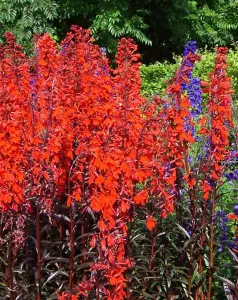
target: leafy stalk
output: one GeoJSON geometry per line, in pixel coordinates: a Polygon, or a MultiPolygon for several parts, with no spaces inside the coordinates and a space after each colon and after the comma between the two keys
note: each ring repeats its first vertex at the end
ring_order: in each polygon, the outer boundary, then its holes
{"type": "Polygon", "coordinates": [[[70,218],[70,256],[69,273],[69,288],[70,290],[73,288],[74,284],[74,267],[75,249],[75,231],[74,233],[75,224],[73,208],[73,204],[72,203],[69,210],[70,218]]]}
{"type": "Polygon", "coordinates": [[[210,300],[212,295],[212,288],[214,269],[214,219],[215,215],[216,199],[216,188],[214,185],[212,192],[212,210],[211,217],[210,232],[209,251],[209,263],[208,282],[208,286],[207,299],[210,300]]]}

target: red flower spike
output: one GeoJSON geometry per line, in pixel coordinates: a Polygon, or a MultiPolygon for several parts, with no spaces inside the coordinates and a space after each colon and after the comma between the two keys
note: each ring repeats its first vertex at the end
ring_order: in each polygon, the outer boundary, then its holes
{"type": "MultiPolygon", "coordinates": [[[[112,71],[107,59],[98,46],[94,45],[89,31],[74,26],[61,45],[61,51],[48,34],[36,39],[37,55],[28,60],[12,34],[6,33],[6,47],[0,46],[0,69],[2,73],[0,84],[0,207],[3,212],[10,209],[21,212],[34,213],[31,201],[35,201],[41,209],[41,213],[51,215],[55,208],[55,202],[63,201],[71,210],[78,209],[78,201],[83,212],[88,210],[96,218],[98,232],[94,234],[89,244],[97,253],[97,258],[90,268],[92,278],[78,283],[75,288],[77,295],[63,293],[59,299],[75,299],[79,296],[87,297],[95,285],[97,273],[104,277],[105,287],[101,289],[102,297],[115,300],[127,298],[125,273],[133,264],[126,252],[128,225],[133,219],[136,205],[146,206],[148,202],[156,208],[152,213],[164,217],[174,212],[174,205],[179,199],[178,174],[182,173],[182,179],[191,193],[196,188],[202,190],[204,200],[208,200],[212,189],[209,183],[220,180],[224,168],[222,163],[229,154],[228,130],[232,126],[230,106],[232,92],[229,79],[226,75],[226,48],[218,48],[215,69],[209,84],[203,84],[209,93],[208,109],[210,118],[201,118],[199,134],[212,139],[208,155],[211,169],[204,163],[201,168],[206,175],[198,183],[188,162],[189,146],[196,141],[185,129],[185,124],[195,127],[190,117],[191,106],[188,97],[182,92],[181,85],[189,82],[190,67],[183,68],[181,76],[176,75],[168,89],[166,99],[155,97],[149,102],[141,96],[140,59],[136,46],[131,39],[124,38],[120,41],[116,57],[117,69],[112,71]]],[[[147,229],[153,231],[157,224],[153,216],[149,216],[146,222],[147,229]]],[[[190,53],[186,59],[193,61],[200,60],[198,55],[190,53]]]]}

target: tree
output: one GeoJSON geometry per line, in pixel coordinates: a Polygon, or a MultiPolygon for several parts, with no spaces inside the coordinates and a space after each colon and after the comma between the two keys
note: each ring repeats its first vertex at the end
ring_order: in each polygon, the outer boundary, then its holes
{"type": "Polygon", "coordinates": [[[64,37],[71,25],[78,25],[92,30],[93,36],[99,45],[106,47],[109,53],[115,53],[118,40],[123,36],[133,38],[138,43],[143,56],[144,62],[149,63],[159,60],[172,59],[173,53],[181,53],[184,44],[189,40],[193,39],[197,41],[200,47],[214,47],[216,44],[230,46],[238,40],[238,2],[234,0],[186,0],[123,0],[119,1],[113,0],[38,0],[16,0],[10,1],[0,0],[1,36],[7,31],[13,32],[17,37],[18,42],[30,48],[32,36],[37,32],[41,33],[48,32],[56,39],[64,37]]]}
{"type": "Polygon", "coordinates": [[[13,1],[0,0],[0,18],[1,22],[0,33],[0,41],[3,42],[3,37],[5,32],[9,31],[15,34],[19,42],[23,45],[29,47],[31,43],[32,36],[37,33],[43,33],[47,32],[55,36],[57,29],[52,22],[58,17],[58,5],[56,1],[52,0],[11,0],[13,1]]]}

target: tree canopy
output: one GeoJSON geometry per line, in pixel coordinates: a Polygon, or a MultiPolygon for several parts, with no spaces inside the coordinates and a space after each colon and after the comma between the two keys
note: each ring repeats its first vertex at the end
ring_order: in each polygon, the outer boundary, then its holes
{"type": "Polygon", "coordinates": [[[19,42],[26,47],[30,48],[32,36],[37,33],[49,32],[56,39],[62,38],[72,24],[79,25],[86,28],[91,28],[93,36],[100,45],[106,47],[109,52],[114,52],[119,38],[125,36],[134,38],[139,45],[145,62],[152,62],[163,59],[171,59],[173,52],[180,53],[184,44],[190,39],[196,40],[201,48],[205,45],[213,48],[216,44],[230,46],[238,40],[238,1],[234,0],[140,0],[71,0],[0,0],[0,15],[1,25],[0,30],[1,40],[5,31],[12,31],[17,37],[19,42]]]}

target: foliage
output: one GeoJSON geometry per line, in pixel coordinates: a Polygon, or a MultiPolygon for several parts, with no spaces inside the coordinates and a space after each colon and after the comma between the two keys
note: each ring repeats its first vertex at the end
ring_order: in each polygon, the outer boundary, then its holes
{"type": "Polygon", "coordinates": [[[0,0],[0,10],[1,28],[0,30],[1,42],[3,42],[3,36],[6,31],[11,31],[17,36],[18,40],[22,45],[29,46],[29,41],[31,41],[34,34],[39,33],[43,33],[48,32],[55,36],[56,32],[56,29],[53,24],[53,20],[58,16],[57,9],[57,2],[50,0],[39,0],[35,1],[27,0],[16,0],[10,1],[0,0]]]}
{"type": "Polygon", "coordinates": [[[206,1],[200,0],[192,0],[186,1],[178,0],[160,1],[141,1],[141,9],[147,9],[150,13],[144,22],[149,25],[148,34],[148,38],[152,39],[153,48],[147,48],[143,47],[143,51],[146,63],[152,63],[158,60],[172,59],[172,53],[181,53],[184,44],[191,39],[196,40],[201,47],[209,46],[210,49],[217,45],[225,45],[229,46],[237,41],[237,15],[238,7],[237,1],[229,0],[230,1],[218,0],[215,1],[211,0],[206,1]]]}
{"type": "Polygon", "coordinates": [[[138,15],[133,16],[129,19],[125,18],[118,9],[115,11],[108,11],[96,16],[91,27],[92,28],[92,32],[96,39],[102,42],[106,43],[109,52],[115,51],[116,42],[117,38],[125,36],[130,36],[134,38],[138,41],[142,43],[147,45],[151,45],[152,43],[146,36],[143,32],[148,26],[143,22],[143,18],[138,15]],[[114,44],[113,41],[109,44],[106,39],[109,34],[116,39],[114,39],[114,44]]]}
{"type": "Polygon", "coordinates": [[[164,91],[165,92],[168,80],[169,81],[170,80],[177,68],[179,63],[173,64],[166,61],[162,63],[158,62],[147,66],[143,64],[140,68],[142,81],[142,94],[147,97],[151,97],[155,94],[162,95],[164,91]]]}
{"type": "Polygon", "coordinates": [[[199,5],[199,1],[195,2],[190,0],[191,4],[192,11],[187,18],[193,26],[192,30],[203,43],[211,45],[212,44],[225,44],[235,42],[234,37],[234,33],[237,32],[238,26],[235,20],[238,18],[237,10],[238,6],[236,1],[228,1],[221,0],[217,1],[205,1],[204,5],[202,6],[199,5]]]}
{"type": "MultiPolygon", "coordinates": [[[[140,11],[133,13],[128,13],[129,5],[128,1],[96,1],[85,3],[85,1],[71,1],[37,0],[39,1],[21,0],[8,1],[0,0],[1,11],[0,15],[2,24],[1,29],[1,37],[7,31],[11,31],[17,36],[17,40],[23,45],[30,47],[30,43],[34,34],[49,32],[57,40],[59,35],[62,36],[68,28],[68,20],[80,18],[80,25],[90,26],[94,35],[95,39],[100,41],[108,46],[109,51],[115,51],[118,38],[125,36],[130,36],[147,45],[151,45],[151,41],[146,36],[144,32],[148,26],[144,23],[143,16],[147,11],[140,11]]],[[[78,21],[73,22],[78,24],[78,21]]]]}
{"type": "Polygon", "coordinates": [[[227,74],[227,48],[221,47],[217,49],[214,68],[207,81],[194,77],[193,68],[201,59],[195,42],[189,42],[185,48],[181,64],[167,86],[164,96],[147,99],[141,96],[140,59],[136,46],[131,39],[121,38],[115,60],[117,66],[112,70],[104,51],[93,43],[89,31],[73,26],[59,47],[49,34],[35,38],[35,52],[33,56],[26,56],[12,33],[6,33],[4,46],[0,45],[0,174],[0,189],[1,297],[32,299],[59,299],[63,300],[92,299],[192,299],[223,299],[228,294],[237,296],[237,271],[234,267],[224,271],[219,267],[232,266],[232,260],[237,263],[237,224],[238,206],[234,206],[234,212],[222,211],[225,182],[236,182],[238,178],[237,169],[237,133],[234,128],[231,111],[232,95],[231,82],[227,74]]]}
{"type": "MultiPolygon", "coordinates": [[[[181,56],[174,56],[175,63],[171,63],[167,61],[163,62],[157,62],[154,64],[146,65],[144,64],[140,67],[142,80],[142,92],[144,96],[150,97],[157,93],[158,95],[162,95],[166,88],[168,82],[181,62],[182,59],[181,56]]],[[[214,63],[215,53],[207,50],[199,51],[199,53],[202,57],[202,60],[197,63],[194,68],[194,76],[201,78],[201,80],[207,81],[209,79],[209,75],[212,71],[214,67],[214,63]]],[[[235,100],[238,93],[238,49],[233,50],[231,49],[228,55],[228,74],[231,78],[232,82],[232,87],[234,91],[234,96],[235,100]]]]}
{"type": "Polygon", "coordinates": [[[194,39],[198,41],[199,45],[203,47],[207,45],[210,48],[217,44],[229,46],[237,41],[238,28],[237,27],[237,1],[231,0],[207,0],[209,1],[195,0],[184,1],[180,0],[159,0],[155,1],[141,0],[124,0],[120,1],[110,0],[90,0],[86,1],[82,0],[15,0],[11,1],[1,0],[0,5],[1,28],[0,33],[2,35],[7,31],[11,31],[15,33],[18,41],[29,50],[32,45],[31,42],[33,34],[48,32],[57,40],[65,36],[71,25],[77,25],[92,29],[93,35],[97,42],[102,46],[106,47],[110,53],[115,53],[118,40],[122,37],[125,36],[134,38],[140,45],[144,61],[148,63],[163,59],[172,59],[172,53],[180,53],[184,44],[190,39],[194,39]]]}

